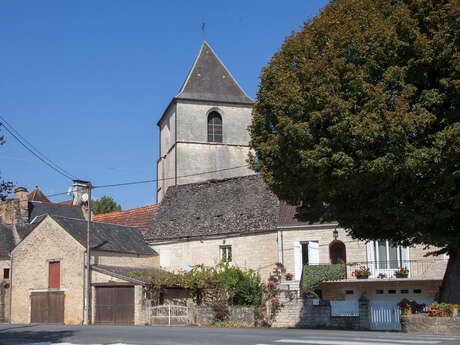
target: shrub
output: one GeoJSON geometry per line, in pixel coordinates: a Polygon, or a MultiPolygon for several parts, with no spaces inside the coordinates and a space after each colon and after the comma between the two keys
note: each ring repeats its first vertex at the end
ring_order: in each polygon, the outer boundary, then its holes
{"type": "Polygon", "coordinates": [[[454,311],[460,307],[456,304],[440,303],[436,303],[435,301],[428,309],[428,315],[432,317],[453,317],[454,315],[454,311]]]}

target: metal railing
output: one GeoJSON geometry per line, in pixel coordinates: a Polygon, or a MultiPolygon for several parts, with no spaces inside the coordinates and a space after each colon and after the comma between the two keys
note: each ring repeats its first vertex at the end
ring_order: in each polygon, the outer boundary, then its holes
{"type": "Polygon", "coordinates": [[[354,272],[363,266],[369,269],[370,273],[369,278],[373,279],[378,278],[385,279],[394,278],[398,278],[396,272],[400,267],[405,267],[409,270],[407,277],[410,278],[442,279],[447,265],[447,259],[428,259],[426,260],[399,260],[377,261],[372,261],[348,263],[345,266],[345,279],[351,279],[356,278],[354,272]]]}

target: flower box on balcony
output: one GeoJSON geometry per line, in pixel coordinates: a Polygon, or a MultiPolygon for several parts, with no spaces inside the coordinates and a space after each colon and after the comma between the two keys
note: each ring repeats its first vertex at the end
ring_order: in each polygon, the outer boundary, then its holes
{"type": "Polygon", "coordinates": [[[405,274],[401,273],[396,273],[395,276],[397,278],[408,278],[408,273],[405,274]]]}
{"type": "Polygon", "coordinates": [[[359,279],[368,279],[369,277],[369,275],[357,275],[356,278],[359,279]]]}

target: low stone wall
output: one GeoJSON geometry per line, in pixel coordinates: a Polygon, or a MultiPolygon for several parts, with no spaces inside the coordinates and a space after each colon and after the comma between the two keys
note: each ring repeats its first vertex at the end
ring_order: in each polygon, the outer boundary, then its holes
{"type": "MultiPolygon", "coordinates": [[[[189,323],[198,325],[209,324],[213,323],[215,320],[215,311],[213,307],[203,306],[189,306],[189,323]]],[[[229,315],[227,320],[234,321],[244,321],[254,325],[255,320],[254,317],[254,307],[240,306],[230,306],[228,309],[229,315]]]]}
{"type": "Polygon", "coordinates": [[[360,316],[331,316],[331,309],[329,301],[321,300],[319,305],[313,305],[313,301],[309,299],[296,298],[290,301],[283,301],[283,307],[277,316],[272,326],[277,327],[294,327],[305,328],[326,327],[346,329],[369,329],[368,300],[360,300],[360,316]]]}
{"type": "Polygon", "coordinates": [[[401,323],[402,331],[409,333],[432,334],[441,334],[460,335],[460,317],[431,317],[423,315],[405,315],[401,317],[401,323]]]}

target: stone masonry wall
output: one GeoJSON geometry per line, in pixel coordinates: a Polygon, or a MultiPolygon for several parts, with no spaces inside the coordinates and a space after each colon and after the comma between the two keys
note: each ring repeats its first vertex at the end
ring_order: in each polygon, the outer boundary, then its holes
{"type": "Polygon", "coordinates": [[[430,317],[422,315],[401,315],[401,323],[402,331],[408,333],[433,334],[441,334],[460,335],[460,317],[430,317]]]}
{"type": "Polygon", "coordinates": [[[50,260],[60,260],[61,277],[60,290],[64,291],[65,297],[65,310],[64,319],[66,324],[79,324],[81,320],[83,269],[82,265],[84,249],[79,243],[50,218],[47,218],[13,250],[12,291],[12,323],[30,323],[30,292],[34,290],[48,291],[48,276],[50,260]]]}
{"type": "MultiPolygon", "coordinates": [[[[198,325],[211,324],[215,321],[215,311],[213,307],[191,305],[193,306],[189,306],[189,323],[198,325]]],[[[253,325],[255,321],[254,316],[254,307],[244,306],[229,306],[228,310],[229,314],[227,320],[232,321],[243,321],[253,325]]]]}
{"type": "Polygon", "coordinates": [[[278,262],[278,258],[277,235],[275,231],[270,233],[266,233],[235,237],[228,237],[224,239],[207,239],[174,243],[152,245],[152,248],[160,254],[161,268],[172,271],[180,271],[185,269],[191,265],[203,264],[206,266],[214,266],[221,260],[220,245],[232,245],[232,264],[244,269],[252,269],[259,273],[263,281],[266,280],[273,268],[274,263],[278,262]]]}
{"type": "Polygon", "coordinates": [[[319,305],[313,305],[312,300],[308,299],[296,298],[290,301],[283,301],[283,307],[276,317],[275,322],[271,325],[274,327],[297,327],[304,328],[327,327],[350,329],[369,329],[368,312],[368,306],[367,302],[361,306],[360,304],[360,316],[331,316],[330,302],[321,300],[319,305]]]}

